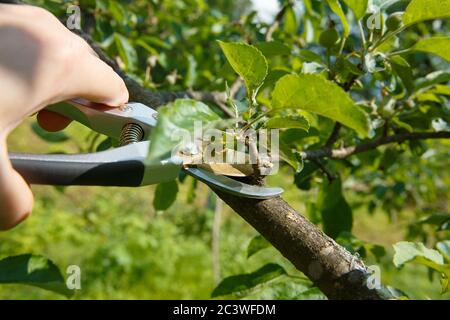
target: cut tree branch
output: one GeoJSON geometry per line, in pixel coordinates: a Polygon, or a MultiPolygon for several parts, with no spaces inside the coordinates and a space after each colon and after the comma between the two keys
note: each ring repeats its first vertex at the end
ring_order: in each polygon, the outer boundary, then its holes
{"type": "Polygon", "coordinates": [[[292,263],[297,269],[301,271],[330,299],[372,299],[376,300],[387,298],[384,294],[377,290],[370,290],[367,285],[368,272],[361,260],[351,254],[326,235],[302,215],[296,211],[280,197],[264,200],[257,200],[240,198],[216,190],[217,194],[233,209],[262,235],[292,263]]]}

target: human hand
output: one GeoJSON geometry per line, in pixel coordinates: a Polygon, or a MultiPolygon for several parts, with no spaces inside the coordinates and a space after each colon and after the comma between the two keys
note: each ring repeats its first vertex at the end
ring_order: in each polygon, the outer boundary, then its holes
{"type": "Polygon", "coordinates": [[[121,106],[128,102],[128,92],[123,81],[109,66],[99,59],[85,41],[65,28],[52,14],[42,9],[32,6],[0,4],[0,90],[1,94],[0,107],[0,230],[10,229],[26,218],[32,211],[33,197],[28,185],[13,168],[9,160],[6,144],[7,135],[27,117],[37,112],[39,124],[45,129],[51,131],[61,130],[69,124],[70,120],[53,113],[41,110],[49,104],[76,98],[80,98],[112,106],[121,106]]]}

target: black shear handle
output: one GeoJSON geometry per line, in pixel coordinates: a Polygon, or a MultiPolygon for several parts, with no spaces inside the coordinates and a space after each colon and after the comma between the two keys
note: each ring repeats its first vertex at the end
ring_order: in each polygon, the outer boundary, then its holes
{"type": "Polygon", "coordinates": [[[60,185],[64,186],[73,185],[104,186],[126,186],[133,187],[141,185],[145,174],[145,166],[144,162],[149,146],[149,142],[142,142],[118,148],[95,153],[81,154],[33,154],[11,153],[9,156],[13,166],[24,178],[30,184],[60,185]]]}
{"type": "Polygon", "coordinates": [[[29,184],[57,185],[64,186],[74,185],[97,186],[111,186],[134,187],[141,185],[144,175],[145,167],[141,160],[126,160],[114,162],[96,162],[82,161],[78,159],[71,159],[75,156],[65,155],[47,155],[19,154],[11,153],[10,159],[15,170],[19,172],[29,184]]]}

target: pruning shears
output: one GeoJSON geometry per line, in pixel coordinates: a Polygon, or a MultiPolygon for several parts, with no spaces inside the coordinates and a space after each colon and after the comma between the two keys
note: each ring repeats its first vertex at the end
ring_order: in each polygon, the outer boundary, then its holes
{"type": "Polygon", "coordinates": [[[112,186],[135,187],[156,184],[176,179],[182,171],[214,188],[239,197],[258,199],[266,199],[278,196],[283,193],[283,189],[254,186],[236,180],[224,175],[216,174],[198,167],[184,164],[181,158],[172,156],[156,162],[148,160],[150,131],[156,126],[158,117],[157,111],[141,103],[129,103],[122,108],[113,108],[82,100],[73,100],[68,103],[53,105],[46,109],[57,113],[80,123],[97,132],[120,141],[120,147],[100,152],[81,154],[38,154],[10,153],[10,159],[15,169],[31,184],[57,185],[112,186]]]}

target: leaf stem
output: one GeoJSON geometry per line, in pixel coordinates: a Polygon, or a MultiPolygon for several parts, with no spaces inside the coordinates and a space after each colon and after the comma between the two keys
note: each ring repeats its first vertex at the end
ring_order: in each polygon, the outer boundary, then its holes
{"type": "Polygon", "coordinates": [[[407,54],[413,51],[412,48],[408,48],[408,49],[401,50],[389,53],[388,56],[390,57],[398,55],[407,54]]]}
{"type": "Polygon", "coordinates": [[[246,124],[245,126],[241,128],[241,133],[244,132],[250,128],[251,126],[252,125],[263,118],[263,117],[267,116],[272,112],[275,110],[270,110],[263,113],[262,113],[254,119],[246,124]]]}
{"type": "Polygon", "coordinates": [[[359,20],[358,23],[360,33],[362,42],[364,49],[368,48],[367,47],[367,44],[365,35],[363,27],[361,20],[359,20]]]}

